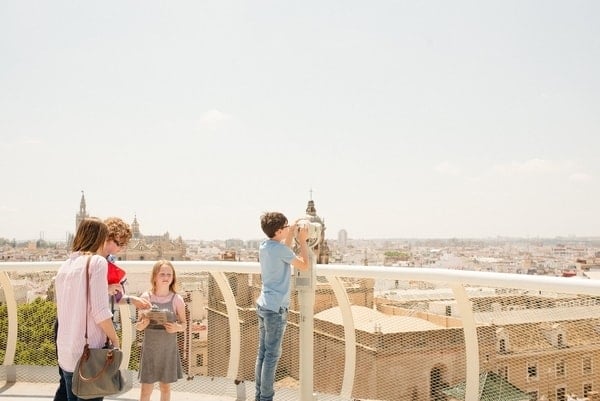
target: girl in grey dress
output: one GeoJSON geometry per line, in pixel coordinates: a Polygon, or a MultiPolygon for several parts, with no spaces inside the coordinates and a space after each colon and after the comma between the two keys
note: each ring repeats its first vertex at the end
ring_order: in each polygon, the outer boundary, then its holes
{"type": "Polygon", "coordinates": [[[186,325],[185,304],[182,297],[176,293],[176,274],[170,261],[160,259],[153,267],[151,279],[152,290],[141,295],[141,297],[149,300],[153,306],[151,310],[140,314],[140,320],[136,325],[137,330],[144,330],[139,375],[141,386],[140,401],[149,401],[155,383],[158,382],[161,394],[161,400],[170,400],[170,384],[183,377],[181,361],[177,341],[177,332],[184,331],[186,325]]]}

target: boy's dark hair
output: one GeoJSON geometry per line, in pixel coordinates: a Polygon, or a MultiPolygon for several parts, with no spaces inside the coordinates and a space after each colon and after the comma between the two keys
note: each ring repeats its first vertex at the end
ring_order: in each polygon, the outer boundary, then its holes
{"type": "Polygon", "coordinates": [[[273,238],[278,230],[284,228],[288,222],[288,219],[282,213],[278,212],[266,212],[261,215],[261,228],[268,238],[273,238]]]}

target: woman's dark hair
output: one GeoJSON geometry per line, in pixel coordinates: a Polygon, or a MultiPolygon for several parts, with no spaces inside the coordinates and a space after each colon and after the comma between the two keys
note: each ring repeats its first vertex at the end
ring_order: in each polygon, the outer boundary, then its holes
{"type": "Polygon", "coordinates": [[[89,252],[95,253],[103,247],[108,237],[108,229],[107,225],[97,218],[86,218],[80,222],[80,223],[74,238],[72,247],[72,251],[89,252]]]}

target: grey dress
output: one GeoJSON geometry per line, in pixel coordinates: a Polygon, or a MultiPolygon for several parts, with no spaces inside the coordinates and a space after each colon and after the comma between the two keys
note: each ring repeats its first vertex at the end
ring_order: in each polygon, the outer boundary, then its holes
{"type": "MultiPolygon", "coordinates": [[[[165,329],[162,325],[155,325],[149,324],[144,331],[144,337],[142,345],[142,349],[139,374],[139,379],[140,383],[153,383],[157,382],[168,383],[172,383],[183,377],[182,366],[177,341],[177,333],[167,333],[165,329]]],[[[169,301],[162,303],[154,302],[155,296],[151,294],[149,298],[153,306],[156,305],[159,310],[165,310],[167,313],[167,319],[170,323],[176,321],[176,316],[173,304],[173,299],[176,294],[173,294],[169,301]]]]}

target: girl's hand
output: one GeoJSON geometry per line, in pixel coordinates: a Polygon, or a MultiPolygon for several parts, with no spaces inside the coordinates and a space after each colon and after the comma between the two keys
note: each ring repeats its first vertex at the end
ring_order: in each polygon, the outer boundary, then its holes
{"type": "Polygon", "coordinates": [[[183,331],[183,327],[180,323],[174,322],[168,322],[163,325],[168,333],[175,333],[181,331],[183,331]]]}

